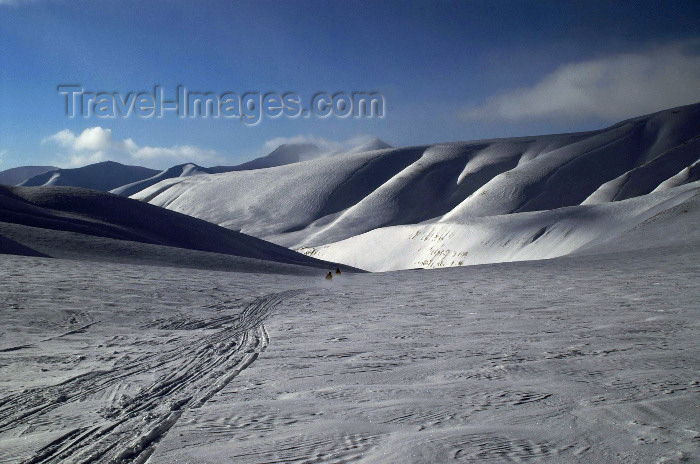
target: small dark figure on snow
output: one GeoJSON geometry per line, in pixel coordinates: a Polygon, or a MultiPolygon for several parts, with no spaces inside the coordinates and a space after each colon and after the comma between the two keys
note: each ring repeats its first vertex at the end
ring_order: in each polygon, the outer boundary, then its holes
{"type": "Polygon", "coordinates": [[[337,268],[335,272],[335,274],[341,274],[341,272],[339,268],[337,268]]]}
{"type": "Polygon", "coordinates": [[[325,279],[330,280],[333,278],[332,273],[329,271],[327,275],[326,274],[325,279]]]}

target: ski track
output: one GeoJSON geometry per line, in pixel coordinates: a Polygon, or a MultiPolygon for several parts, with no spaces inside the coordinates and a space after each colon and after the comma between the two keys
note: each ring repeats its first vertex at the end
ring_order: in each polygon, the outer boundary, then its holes
{"type": "MultiPolygon", "coordinates": [[[[268,337],[263,322],[279,303],[300,291],[286,291],[261,297],[246,307],[242,313],[209,319],[166,319],[153,322],[154,327],[171,330],[189,330],[202,329],[203,335],[196,340],[188,336],[186,342],[111,369],[87,373],[53,386],[31,389],[0,399],[0,432],[23,427],[31,427],[46,413],[66,404],[93,400],[107,389],[116,388],[131,377],[146,371],[159,371],[157,379],[136,393],[133,397],[123,396],[117,401],[113,391],[111,406],[100,411],[103,421],[93,425],[71,429],[38,451],[24,463],[28,464],[41,463],[145,462],[158,444],[186,410],[200,407],[223,388],[255,360],[268,344],[268,337]]],[[[73,332],[84,331],[90,324],[73,332]]]]}
{"type": "Polygon", "coordinates": [[[0,463],[39,462],[124,462],[221,464],[302,463],[431,464],[439,462],[697,462],[697,396],[700,391],[697,366],[697,280],[700,251],[696,245],[637,252],[473,267],[377,274],[345,274],[327,283],[320,274],[314,279],[158,269],[147,271],[114,265],[7,257],[7,279],[0,279],[0,305],[6,324],[0,328],[6,352],[0,356],[0,463]],[[264,360],[250,364],[264,348],[264,360]],[[267,330],[274,342],[267,346],[267,330]]]}

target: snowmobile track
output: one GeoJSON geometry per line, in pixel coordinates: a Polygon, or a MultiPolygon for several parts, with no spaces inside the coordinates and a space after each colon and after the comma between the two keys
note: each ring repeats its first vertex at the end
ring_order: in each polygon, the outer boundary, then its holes
{"type": "Polygon", "coordinates": [[[153,452],[157,444],[176,423],[185,411],[200,407],[221,390],[256,359],[267,346],[269,339],[263,323],[278,304],[301,291],[288,291],[259,297],[240,313],[232,316],[218,317],[210,321],[193,321],[183,327],[208,329],[187,338],[185,342],[112,369],[91,372],[52,386],[27,390],[19,394],[0,399],[0,432],[21,426],[31,426],[34,420],[54,409],[69,403],[88,401],[110,386],[146,372],[159,372],[157,378],[132,396],[121,396],[111,406],[100,411],[100,419],[93,425],[71,429],[35,453],[26,463],[143,463],[153,452]]]}

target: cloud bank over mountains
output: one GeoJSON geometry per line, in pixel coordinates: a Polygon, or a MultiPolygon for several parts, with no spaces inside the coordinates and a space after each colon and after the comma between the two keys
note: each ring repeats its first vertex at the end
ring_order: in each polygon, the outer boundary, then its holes
{"type": "Polygon", "coordinates": [[[216,164],[225,160],[218,151],[190,145],[176,145],[169,147],[147,146],[140,146],[129,137],[119,141],[113,137],[111,129],[107,129],[97,126],[88,128],[77,134],[68,129],[62,130],[44,139],[41,144],[55,144],[61,149],[57,163],[69,167],[77,167],[108,160],[112,160],[128,163],[139,162],[145,164],[170,164],[186,162],[193,162],[205,164],[216,164]]]}
{"type": "Polygon", "coordinates": [[[700,100],[700,55],[697,41],[684,44],[675,44],[635,53],[624,53],[581,62],[564,64],[532,86],[515,89],[489,98],[483,104],[466,108],[459,114],[464,121],[516,121],[564,118],[578,120],[595,117],[610,121],[633,117],[700,100]]]}
{"type": "MultiPolygon", "coordinates": [[[[195,163],[201,165],[213,165],[229,163],[234,161],[216,150],[190,145],[175,145],[170,147],[156,146],[140,146],[131,138],[117,139],[112,133],[112,129],[94,126],[77,133],[69,129],[64,129],[43,139],[42,144],[58,147],[57,157],[51,163],[68,168],[80,167],[109,160],[127,164],[136,164],[159,167],[185,163],[195,163]]],[[[263,143],[259,151],[259,155],[266,155],[283,145],[310,144],[318,147],[318,151],[304,155],[302,160],[317,158],[355,151],[384,148],[389,146],[372,135],[360,135],[344,140],[334,140],[309,134],[302,134],[289,137],[276,137],[263,143]]],[[[4,151],[0,151],[0,164],[3,156],[4,151]]]]}

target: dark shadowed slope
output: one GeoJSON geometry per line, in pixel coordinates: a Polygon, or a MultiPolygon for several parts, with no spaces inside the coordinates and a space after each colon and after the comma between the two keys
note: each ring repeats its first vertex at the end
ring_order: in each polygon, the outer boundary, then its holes
{"type": "Polygon", "coordinates": [[[685,170],[689,172],[689,181],[697,180],[690,175],[691,165],[697,166],[697,162],[700,157],[700,134],[686,142],[672,148],[658,156],[652,160],[630,170],[618,177],[604,184],[585,200],[582,204],[596,204],[613,201],[619,201],[650,193],[660,186],[659,179],[668,180],[685,170]]]}
{"type": "Polygon", "coordinates": [[[23,256],[44,257],[50,257],[31,248],[16,242],[13,240],[3,235],[0,235],[0,254],[7,254],[23,256]]]}
{"type": "Polygon", "coordinates": [[[72,169],[59,169],[35,176],[21,183],[22,186],[69,186],[87,188],[102,191],[108,191],[121,186],[154,176],[159,171],[139,166],[130,166],[111,161],[107,161],[72,169]]]}
{"type": "Polygon", "coordinates": [[[0,184],[9,185],[17,185],[32,177],[36,176],[58,169],[58,168],[51,166],[23,166],[0,171],[0,184]]]}
{"type": "Polygon", "coordinates": [[[6,238],[46,255],[53,256],[51,247],[60,248],[68,241],[75,241],[78,235],[125,241],[235,256],[325,269],[330,265],[307,257],[285,248],[187,216],[123,197],[91,190],[69,187],[46,187],[34,188],[1,186],[0,192],[0,229],[6,238]],[[45,241],[46,236],[54,239],[52,244],[47,245],[45,241]],[[39,242],[43,248],[34,247],[39,242]]]}

